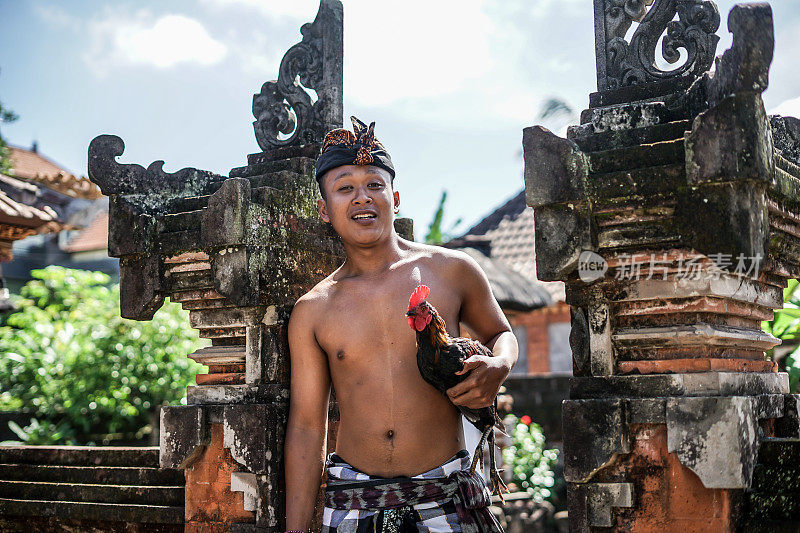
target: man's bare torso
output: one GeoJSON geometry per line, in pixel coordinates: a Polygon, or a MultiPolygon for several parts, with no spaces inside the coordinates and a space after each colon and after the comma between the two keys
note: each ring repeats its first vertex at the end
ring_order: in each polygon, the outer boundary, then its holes
{"type": "Polygon", "coordinates": [[[408,243],[403,258],[382,273],[368,276],[346,277],[337,272],[319,284],[308,296],[314,303],[314,332],[317,342],[326,355],[340,413],[336,452],[356,468],[369,474],[387,477],[418,474],[441,464],[463,447],[460,415],[449,399],[422,379],[416,364],[416,336],[404,317],[411,291],[422,282],[433,288],[429,300],[445,319],[450,335],[457,335],[461,298],[455,282],[447,276],[448,266],[454,259],[431,247],[408,243]]]}

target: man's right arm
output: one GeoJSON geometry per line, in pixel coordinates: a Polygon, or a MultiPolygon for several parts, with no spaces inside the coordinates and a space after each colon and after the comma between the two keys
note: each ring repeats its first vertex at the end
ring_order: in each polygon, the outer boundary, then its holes
{"type": "Polygon", "coordinates": [[[314,303],[301,299],[295,306],[289,322],[288,332],[291,364],[290,406],[285,445],[286,529],[306,531],[310,526],[319,489],[324,465],[328,405],[331,382],[327,358],[317,342],[314,333],[314,303]]]}

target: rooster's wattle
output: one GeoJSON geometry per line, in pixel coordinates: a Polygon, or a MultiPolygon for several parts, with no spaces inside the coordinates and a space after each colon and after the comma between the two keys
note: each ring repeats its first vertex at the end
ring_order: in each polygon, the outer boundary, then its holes
{"type": "MultiPolygon", "coordinates": [[[[426,285],[420,285],[412,293],[406,315],[410,326],[415,330],[417,338],[417,365],[424,380],[443,393],[467,378],[467,374],[458,375],[457,372],[462,370],[467,359],[474,355],[493,356],[492,352],[485,346],[474,340],[461,337],[451,338],[446,330],[446,324],[433,306],[425,300],[431,291],[426,285]]],[[[488,441],[489,446],[490,472],[492,491],[499,494],[501,488],[505,488],[496,466],[494,454],[494,427],[504,431],[504,427],[497,413],[496,402],[492,406],[476,409],[460,406],[456,406],[468,421],[481,431],[481,437],[474,455],[470,472],[474,473],[478,460],[483,457],[483,444],[488,441]]]]}

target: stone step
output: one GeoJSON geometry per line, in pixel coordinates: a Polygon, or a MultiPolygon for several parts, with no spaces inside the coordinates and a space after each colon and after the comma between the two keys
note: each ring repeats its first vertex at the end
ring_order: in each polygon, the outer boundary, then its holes
{"type": "Polygon", "coordinates": [[[0,498],[0,515],[6,519],[13,516],[56,517],[63,519],[77,519],[99,521],[126,522],[164,524],[179,524],[184,522],[184,506],[167,506],[123,504],[45,501],[43,500],[25,500],[0,498]]]}
{"type": "Polygon", "coordinates": [[[200,226],[195,227],[197,228],[182,231],[164,232],[159,235],[159,242],[161,249],[161,253],[168,255],[197,250],[202,248],[202,243],[200,226]]]}
{"type": "Polygon", "coordinates": [[[131,533],[184,533],[185,527],[183,523],[175,524],[165,524],[122,522],[101,521],[74,519],[63,519],[54,517],[17,516],[5,517],[0,515],[0,530],[4,533],[63,533],[67,532],[94,533],[120,532],[131,533]]]}
{"type": "Polygon", "coordinates": [[[592,197],[598,200],[633,196],[650,197],[657,195],[667,195],[672,194],[685,183],[685,164],[681,163],[648,167],[589,175],[587,186],[592,197]]]}
{"type": "Polygon", "coordinates": [[[0,479],[10,481],[37,481],[71,483],[122,485],[177,486],[184,486],[185,478],[182,470],[162,469],[155,467],[110,467],[43,465],[17,464],[0,464],[0,479]]]}
{"type": "Polygon", "coordinates": [[[766,492],[758,492],[754,491],[747,493],[747,510],[745,514],[748,519],[800,520],[800,493],[785,492],[777,494],[766,492]]]}
{"type": "Polygon", "coordinates": [[[159,467],[159,447],[77,446],[0,446],[0,464],[58,465],[81,466],[98,466],[159,467]]]}
{"type": "Polygon", "coordinates": [[[198,228],[202,225],[203,208],[197,210],[187,211],[171,214],[164,215],[164,232],[186,231],[198,228]]]}
{"type": "Polygon", "coordinates": [[[800,439],[796,438],[768,438],[762,439],[759,450],[757,464],[783,467],[796,468],[800,469],[800,439]]]}
{"type": "MultiPolygon", "coordinates": [[[[584,152],[596,152],[609,146],[626,147],[679,139],[683,139],[685,132],[691,130],[691,122],[687,120],[679,120],[640,128],[609,131],[593,134],[579,134],[569,136],[584,152]]],[[[576,132],[581,130],[576,128],[576,132]]]]}
{"type": "Polygon", "coordinates": [[[774,494],[782,492],[796,492],[800,493],[800,464],[796,464],[796,468],[790,469],[784,467],[760,464],[755,464],[751,489],[755,491],[774,494]]]}
{"type": "Polygon", "coordinates": [[[75,502],[86,502],[172,506],[182,506],[184,502],[184,487],[127,485],[82,484],[24,481],[0,481],[0,498],[10,498],[22,500],[62,501],[75,502]]]}
{"type": "Polygon", "coordinates": [[[210,186],[209,194],[183,198],[175,198],[169,201],[165,210],[165,213],[170,213],[172,214],[200,210],[207,207],[210,194],[218,189],[222,182],[213,182],[210,186]]]}
{"type": "Polygon", "coordinates": [[[743,533],[800,533],[800,521],[790,520],[772,520],[754,519],[744,521],[739,530],[743,533]]]}
{"type": "Polygon", "coordinates": [[[683,138],[680,139],[613,149],[591,153],[589,156],[590,172],[596,174],[631,170],[644,167],[650,167],[677,163],[685,164],[684,145],[683,138]]]}

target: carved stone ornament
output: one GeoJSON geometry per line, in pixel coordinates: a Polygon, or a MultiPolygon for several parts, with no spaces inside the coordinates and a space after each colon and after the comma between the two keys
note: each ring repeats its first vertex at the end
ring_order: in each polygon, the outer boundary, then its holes
{"type": "Polygon", "coordinates": [[[262,150],[266,151],[285,146],[321,143],[327,131],[342,126],[343,101],[342,95],[343,47],[343,10],[340,0],[321,0],[319,10],[313,23],[304,24],[301,28],[302,40],[287,51],[281,62],[277,81],[269,81],[263,84],[260,93],[254,95],[252,111],[256,120],[253,124],[257,142],[262,150]],[[315,90],[318,98],[314,101],[305,89],[315,90]]]}
{"type": "Polygon", "coordinates": [[[715,34],[720,24],[720,16],[716,5],[711,0],[595,0],[595,14],[598,73],[598,90],[608,90],[687,76],[698,77],[711,67],[719,37],[715,34]],[[671,70],[663,70],[656,65],[656,53],[660,53],[662,58],[669,64],[676,65],[681,61],[681,49],[685,50],[686,56],[682,64],[671,70]],[[639,23],[629,42],[624,38],[634,22],[639,23]]]}

